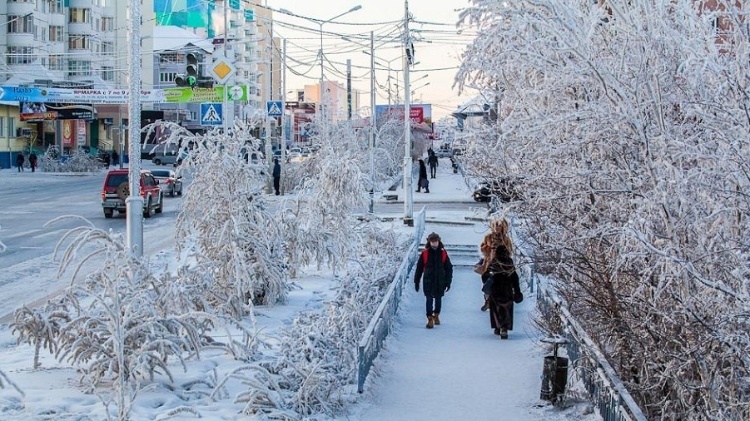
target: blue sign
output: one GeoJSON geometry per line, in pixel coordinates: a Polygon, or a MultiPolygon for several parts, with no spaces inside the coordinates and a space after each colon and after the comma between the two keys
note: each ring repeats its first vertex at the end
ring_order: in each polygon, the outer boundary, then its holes
{"type": "Polygon", "coordinates": [[[221,125],[223,121],[222,104],[220,103],[202,103],[200,107],[200,125],[212,126],[221,125]]]}
{"type": "Polygon", "coordinates": [[[267,101],[266,107],[267,109],[267,116],[272,117],[279,117],[283,115],[283,106],[282,101],[267,101]]]}

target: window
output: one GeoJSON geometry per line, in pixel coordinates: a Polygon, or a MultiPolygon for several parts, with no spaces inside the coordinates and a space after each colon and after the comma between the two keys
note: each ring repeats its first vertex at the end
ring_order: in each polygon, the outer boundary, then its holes
{"type": "Polygon", "coordinates": [[[160,75],[159,79],[161,83],[165,83],[174,82],[176,76],[176,72],[161,72],[160,75]]]}
{"type": "Polygon", "coordinates": [[[64,0],[48,0],[49,10],[50,13],[55,13],[60,14],[64,13],[64,0]]]}
{"type": "Polygon", "coordinates": [[[64,69],[63,64],[63,56],[61,55],[50,55],[49,58],[49,70],[62,70],[64,69]]]}
{"type": "Polygon", "coordinates": [[[106,32],[113,31],[114,29],[114,18],[112,17],[102,17],[101,22],[101,30],[102,32],[106,32]]]}
{"type": "Polygon", "coordinates": [[[41,30],[41,40],[44,41],[48,41],[48,36],[47,29],[46,27],[42,27],[41,30]]]}
{"type": "Polygon", "coordinates": [[[101,78],[106,81],[113,81],[114,79],[114,68],[110,66],[102,66],[101,69],[101,78]]]}
{"type": "Polygon", "coordinates": [[[60,42],[64,41],[63,34],[63,27],[61,26],[50,26],[49,29],[49,41],[54,42],[60,42]]]}
{"type": "Polygon", "coordinates": [[[5,117],[0,117],[0,137],[4,137],[5,135],[5,117]]]}
{"type": "Polygon", "coordinates": [[[101,47],[101,52],[104,54],[113,54],[114,52],[114,43],[112,42],[102,42],[101,47]]]}
{"type": "Polygon", "coordinates": [[[68,76],[89,76],[92,74],[91,69],[91,62],[82,60],[69,60],[68,65],[68,76]]]}
{"type": "Polygon", "coordinates": [[[7,47],[7,57],[6,59],[8,64],[28,64],[34,62],[33,47],[7,47]]]}
{"type": "Polygon", "coordinates": [[[70,35],[68,38],[68,48],[72,50],[73,49],[92,49],[91,35],[70,35]]]}
{"type": "Polygon", "coordinates": [[[91,13],[90,9],[74,8],[70,8],[70,14],[69,23],[91,23],[91,13]]]}
{"type": "Polygon", "coordinates": [[[14,134],[15,132],[15,117],[8,117],[8,136],[10,136],[14,134]]]}
{"type": "Polygon", "coordinates": [[[166,53],[160,54],[159,59],[160,57],[160,63],[166,64],[167,63],[181,63],[179,64],[185,63],[186,59],[184,53],[170,52],[172,53],[166,53]]]}
{"type": "Polygon", "coordinates": [[[35,33],[34,28],[34,19],[33,15],[19,16],[15,15],[8,15],[8,22],[7,33],[28,33],[32,34],[35,33]]]}

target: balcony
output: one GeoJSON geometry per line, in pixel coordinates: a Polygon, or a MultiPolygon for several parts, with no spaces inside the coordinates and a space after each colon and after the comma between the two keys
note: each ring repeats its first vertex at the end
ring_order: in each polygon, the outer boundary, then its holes
{"type": "Polygon", "coordinates": [[[7,2],[7,7],[6,16],[13,16],[11,15],[23,16],[35,12],[36,2],[7,2]]]}
{"type": "Polygon", "coordinates": [[[67,27],[69,35],[90,35],[94,34],[94,30],[91,23],[90,22],[86,23],[69,23],[67,27]]]}
{"type": "Polygon", "coordinates": [[[34,47],[36,43],[35,42],[35,34],[29,33],[7,33],[7,45],[11,47],[34,47]]]}

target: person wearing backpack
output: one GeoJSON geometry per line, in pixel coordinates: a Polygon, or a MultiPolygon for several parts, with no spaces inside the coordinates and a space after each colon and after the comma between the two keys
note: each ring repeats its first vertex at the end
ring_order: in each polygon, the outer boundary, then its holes
{"type": "Polygon", "coordinates": [[[450,259],[438,234],[433,232],[427,236],[427,242],[418,259],[414,278],[415,290],[419,293],[420,283],[420,279],[423,286],[423,292],[426,298],[426,309],[427,323],[426,328],[431,329],[436,325],[440,325],[440,320],[439,315],[441,311],[443,295],[449,290],[452,282],[453,268],[450,259]]]}

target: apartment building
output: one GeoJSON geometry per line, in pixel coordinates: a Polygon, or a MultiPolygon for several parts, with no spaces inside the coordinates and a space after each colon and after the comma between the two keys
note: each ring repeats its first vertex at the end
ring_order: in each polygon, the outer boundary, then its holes
{"type": "MultiPolygon", "coordinates": [[[[0,16],[6,16],[6,25],[0,25],[0,84],[93,88],[127,88],[129,75],[129,1],[119,0],[0,0],[0,16]]],[[[273,36],[260,36],[261,28],[272,29],[272,13],[257,2],[230,0],[221,1],[187,0],[176,2],[165,0],[141,0],[141,76],[143,89],[174,87],[168,75],[179,72],[182,64],[172,59],[185,56],[182,47],[193,48],[200,44],[205,63],[209,63],[214,49],[223,51],[226,38],[227,57],[235,61],[237,71],[230,85],[247,85],[250,95],[248,101],[235,105],[234,114],[241,118],[263,108],[272,91],[280,92],[281,68],[277,44],[272,44],[273,36]],[[164,34],[175,34],[161,27],[175,27],[190,33],[182,46],[174,45],[171,51],[162,47],[175,39],[164,39],[164,34]],[[195,39],[207,40],[209,47],[199,43],[195,39]],[[224,6],[228,30],[224,30],[224,6]],[[268,65],[259,67],[258,63],[266,61],[268,65]],[[267,77],[271,88],[265,89],[267,77]]],[[[0,165],[4,165],[3,153],[9,156],[14,152],[31,148],[43,150],[49,144],[60,143],[61,123],[53,121],[22,121],[19,103],[0,102],[0,165]]],[[[127,139],[128,109],[124,105],[96,105],[94,114],[89,121],[72,123],[74,143],[66,146],[89,146],[93,148],[119,149],[120,143],[127,139]]],[[[158,111],[169,106],[142,104],[145,112],[158,111]]],[[[184,109],[195,109],[195,105],[183,104],[184,109]]],[[[195,111],[190,116],[195,119],[195,111]]]]}

